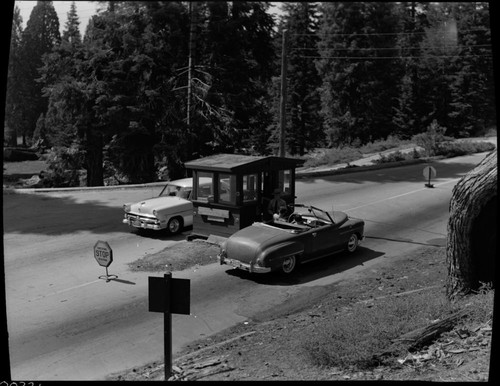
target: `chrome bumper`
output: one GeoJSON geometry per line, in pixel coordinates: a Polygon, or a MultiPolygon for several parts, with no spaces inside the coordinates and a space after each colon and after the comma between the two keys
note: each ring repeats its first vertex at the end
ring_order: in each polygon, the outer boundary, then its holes
{"type": "Polygon", "coordinates": [[[122,220],[123,223],[136,228],[147,229],[157,230],[161,230],[162,229],[160,225],[158,220],[151,219],[147,219],[133,216],[129,216],[125,215],[127,216],[122,220]]]}
{"type": "Polygon", "coordinates": [[[225,258],[222,254],[218,254],[217,257],[221,265],[225,264],[233,266],[235,268],[241,269],[247,271],[251,273],[267,273],[271,271],[271,267],[264,267],[256,266],[252,264],[244,263],[240,261],[234,259],[230,259],[226,257],[225,258]]]}

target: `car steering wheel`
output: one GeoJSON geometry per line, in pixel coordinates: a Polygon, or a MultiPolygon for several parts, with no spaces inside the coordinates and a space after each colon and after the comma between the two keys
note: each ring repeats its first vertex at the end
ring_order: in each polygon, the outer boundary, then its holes
{"type": "Polygon", "coordinates": [[[290,223],[291,223],[297,219],[295,218],[299,215],[297,213],[293,213],[289,216],[288,221],[290,223]]]}

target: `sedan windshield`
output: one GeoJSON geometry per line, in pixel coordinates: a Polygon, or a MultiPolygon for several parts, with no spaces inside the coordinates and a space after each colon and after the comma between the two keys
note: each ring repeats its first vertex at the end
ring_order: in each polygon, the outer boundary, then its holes
{"type": "Polygon", "coordinates": [[[178,186],[179,185],[167,184],[161,192],[159,196],[175,196],[186,199],[189,199],[191,191],[191,188],[178,186]]]}

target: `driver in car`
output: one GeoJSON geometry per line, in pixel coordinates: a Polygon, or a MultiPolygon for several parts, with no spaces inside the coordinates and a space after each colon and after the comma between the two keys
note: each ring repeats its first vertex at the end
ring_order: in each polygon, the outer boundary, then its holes
{"type": "Polygon", "coordinates": [[[305,225],[305,221],[303,217],[299,214],[294,214],[293,217],[292,223],[294,224],[305,225]]]}

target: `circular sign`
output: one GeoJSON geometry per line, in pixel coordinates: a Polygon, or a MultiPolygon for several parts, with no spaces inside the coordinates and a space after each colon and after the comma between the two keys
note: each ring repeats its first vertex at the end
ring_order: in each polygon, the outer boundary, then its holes
{"type": "Polygon", "coordinates": [[[99,265],[104,266],[102,267],[107,267],[112,263],[113,259],[112,254],[112,250],[108,243],[104,241],[97,241],[97,242],[94,247],[94,256],[99,265]]]}
{"type": "Polygon", "coordinates": [[[423,176],[428,179],[437,177],[436,176],[436,172],[435,168],[431,166],[428,166],[423,169],[423,176]]]}

